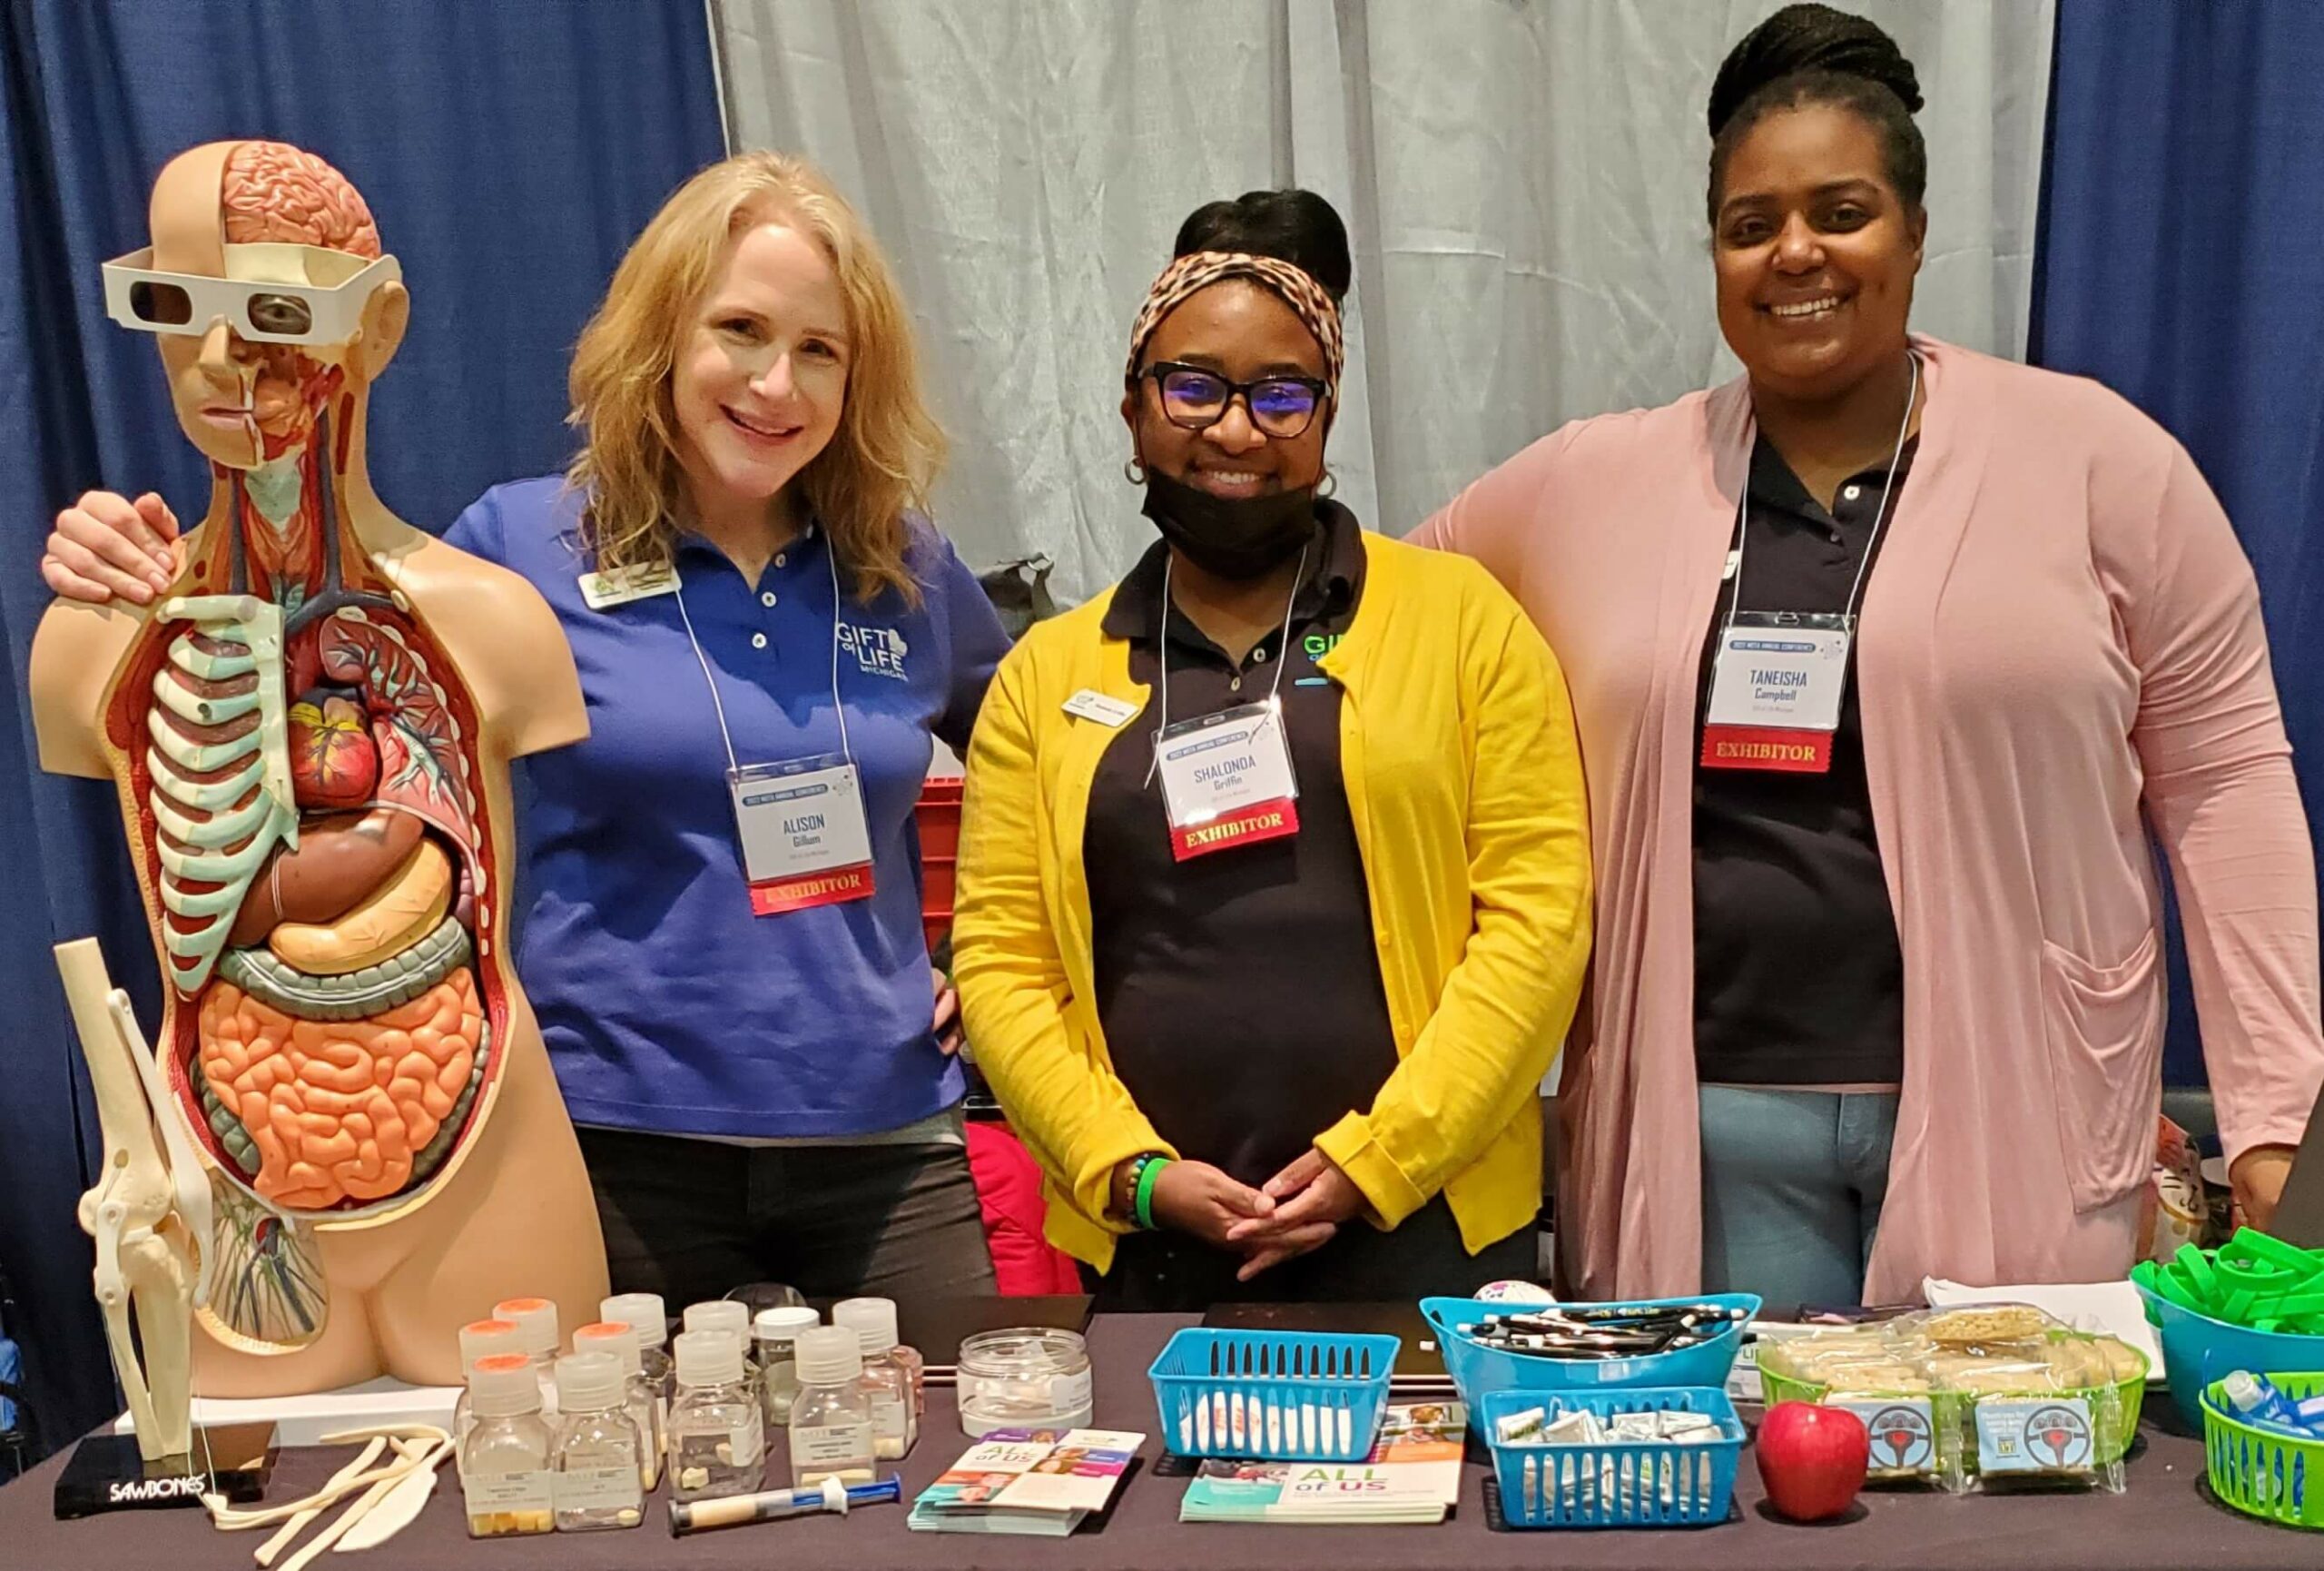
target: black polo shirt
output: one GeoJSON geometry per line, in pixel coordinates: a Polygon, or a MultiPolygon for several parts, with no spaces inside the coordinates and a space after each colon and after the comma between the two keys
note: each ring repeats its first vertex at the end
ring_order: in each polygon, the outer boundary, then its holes
{"type": "Polygon", "coordinates": [[[1367,887],[1341,769],[1341,689],[1315,666],[1348,627],[1363,592],[1365,563],[1360,527],[1346,509],[1324,501],[1310,564],[1294,592],[1288,650],[1278,627],[1238,666],[1173,607],[1164,632],[1162,582],[1167,548],[1158,541],[1118,586],[1103,624],[1106,635],[1129,640],[1132,678],[1154,686],[1167,657],[1171,723],[1265,698],[1277,679],[1298,794],[1296,835],[1176,861],[1158,779],[1147,781],[1161,693],[1110,742],[1090,793],[1083,846],[1091,903],[1097,1009],[1117,1072],[1160,1134],[1180,1151],[1256,1186],[1273,1176],[1349,1112],[1368,1107],[1398,1062],[1374,937],[1367,887]]]}
{"type": "MultiPolygon", "coordinates": [[[[1698,1079],[1706,1082],[1773,1086],[1900,1082],[1903,1077],[1902,954],[1875,831],[1865,768],[1857,674],[1852,660],[1827,774],[1706,768],[1696,762],[1694,800],[1695,1013],[1698,1079]]],[[[1874,529],[1885,499],[1886,461],[1844,481],[1828,513],[1810,494],[1764,436],[1753,450],[1742,524],[1749,531],[1739,588],[1744,611],[1842,613],[1868,546],[1878,570],[1874,529]]],[[[1723,586],[1699,666],[1697,736],[1700,736],[1719,634],[1739,587],[1732,578],[1723,586]]],[[[1894,483],[1902,489],[1918,439],[1906,445],[1894,483]]]]}

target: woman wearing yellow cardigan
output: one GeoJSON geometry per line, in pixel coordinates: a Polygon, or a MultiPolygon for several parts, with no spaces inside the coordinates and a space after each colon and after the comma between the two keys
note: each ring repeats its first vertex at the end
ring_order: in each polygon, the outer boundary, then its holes
{"type": "Polygon", "coordinates": [[[1002,665],[972,736],[955,929],[956,978],[978,1060],[1049,1179],[1050,1239],[1104,1275],[1099,1302],[1112,1309],[1189,1309],[1243,1295],[1281,1300],[1402,1298],[1532,1274],[1541,1162],[1537,1085],[1573,1015],[1589,948],[1590,882],[1584,796],[1564,684],[1551,654],[1512,599],[1471,560],[1366,535],[1347,509],[1317,495],[1343,354],[1338,302],[1349,277],[1344,231],[1327,203],[1306,193],[1264,193],[1198,210],[1137,319],[1122,408],[1159,541],[1112,591],[1033,630],[1002,665]]]}

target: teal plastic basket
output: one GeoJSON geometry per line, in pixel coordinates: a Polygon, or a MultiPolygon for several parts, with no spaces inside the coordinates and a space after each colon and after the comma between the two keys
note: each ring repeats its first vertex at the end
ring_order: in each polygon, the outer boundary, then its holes
{"type": "Polygon", "coordinates": [[[1511,1353],[1482,1346],[1456,1328],[1481,1322],[1487,1315],[1521,1313],[1534,1306],[1449,1298],[1422,1299],[1422,1311],[1435,1331],[1443,1360],[1474,1420],[1483,1398],[1496,1391],[1518,1390],[1534,1393],[1609,1388],[1696,1388],[1723,1387],[1740,1346],[1743,1329],[1762,1306],[1759,1297],[1748,1294],[1709,1294],[1682,1299],[1620,1301],[1627,1308],[1711,1304],[1745,1310],[1745,1319],[1710,1340],[1669,1352],[1609,1360],[1557,1359],[1511,1353]]]}
{"type": "Polygon", "coordinates": [[[1150,1369],[1165,1447],[1184,1456],[1291,1461],[1360,1461],[1372,1451],[1384,1412],[1400,1339],[1391,1335],[1358,1335],[1190,1328],[1176,1332],[1150,1369]]]}
{"type": "Polygon", "coordinates": [[[2202,1396],[2206,1388],[2234,1371],[2324,1369],[2324,1337],[2254,1331],[2183,1307],[2137,1283],[2149,1322],[2158,1329],[2165,1374],[2173,1402],[2191,1426],[2201,1429],[2206,1422],[2202,1396]]]}
{"type": "Polygon", "coordinates": [[[1505,1390],[1486,1394],[1475,1410],[1493,1457],[1502,1517],[1517,1528],[1631,1528],[1709,1527],[1728,1521],[1745,1431],[1725,1391],[1714,1388],[1599,1388],[1552,1392],[1505,1390]],[[1496,1437],[1499,1418],[1536,1407],[1543,1408],[1547,1421],[1583,1409],[1609,1421],[1618,1414],[1672,1410],[1704,1414],[1718,1421],[1719,1439],[1702,1442],[1623,1441],[1594,1446],[1502,1445],[1496,1437]]]}

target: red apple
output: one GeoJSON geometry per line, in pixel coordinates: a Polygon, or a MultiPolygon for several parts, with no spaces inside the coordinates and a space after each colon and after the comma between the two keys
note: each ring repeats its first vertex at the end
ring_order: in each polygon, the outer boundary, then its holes
{"type": "Polygon", "coordinates": [[[1846,1513],[1865,1482],[1870,1438],[1863,1421],[1848,1410],[1787,1400],[1766,1411],[1756,1439],[1756,1457],[1768,1501],[1779,1515],[1800,1523],[1825,1520],[1846,1513]]]}

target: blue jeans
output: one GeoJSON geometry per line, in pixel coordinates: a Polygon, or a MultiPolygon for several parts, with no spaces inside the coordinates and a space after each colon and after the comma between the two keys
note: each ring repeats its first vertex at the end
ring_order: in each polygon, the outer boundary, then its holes
{"type": "Polygon", "coordinates": [[[1828,1305],[1858,1303],[1886,1192],[1898,1100],[1895,1093],[1845,1093],[1708,1084],[1699,1089],[1704,1283],[1706,1291],[1746,1291],[1762,1296],[1769,1317],[1789,1319],[1799,1304],[1828,1305]]]}

